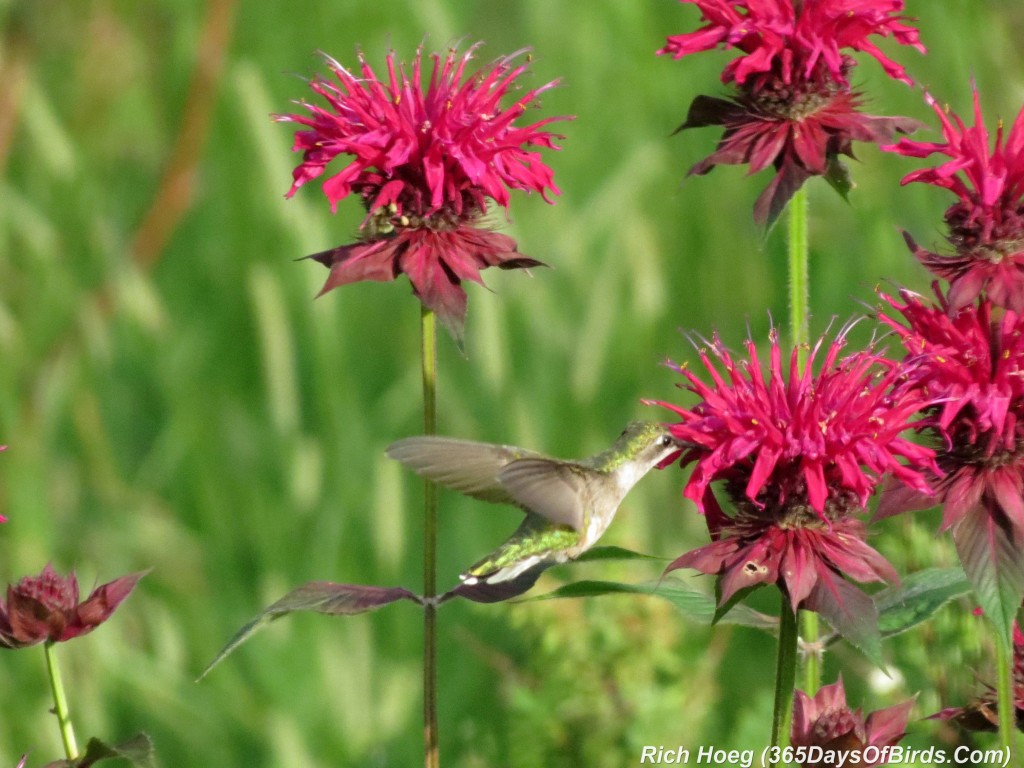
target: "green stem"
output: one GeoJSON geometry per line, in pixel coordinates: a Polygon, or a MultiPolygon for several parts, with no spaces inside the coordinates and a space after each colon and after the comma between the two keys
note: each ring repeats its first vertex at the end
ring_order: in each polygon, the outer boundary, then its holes
{"type": "Polygon", "coordinates": [[[1007,638],[1000,636],[996,638],[997,674],[997,705],[999,725],[999,735],[1001,747],[1009,751],[1010,757],[1009,764],[1016,765],[1016,709],[1014,693],[1013,666],[1013,650],[1012,645],[1007,638]]]}
{"type": "Polygon", "coordinates": [[[806,362],[809,344],[809,255],[808,232],[808,203],[806,187],[801,187],[794,195],[788,205],[788,254],[790,330],[792,344],[797,349],[801,367],[806,362]]]}
{"type": "MultiPolygon", "coordinates": [[[[438,768],[439,760],[436,675],[436,606],[432,599],[436,594],[437,504],[437,487],[432,481],[426,479],[424,487],[424,632],[423,680],[424,696],[423,708],[424,726],[424,768],[438,768]]],[[[436,384],[437,376],[436,325],[433,311],[421,306],[421,344],[424,433],[428,435],[436,434],[436,384]]]]}
{"type": "MultiPolygon", "coordinates": [[[[792,345],[797,351],[798,362],[801,370],[806,363],[810,348],[809,327],[809,251],[808,228],[808,200],[805,185],[795,193],[788,206],[788,246],[789,302],[790,313],[789,324],[792,345]]],[[[819,637],[819,622],[817,613],[800,611],[801,634],[809,649],[804,660],[804,691],[810,695],[814,694],[820,685],[821,671],[821,656],[816,647],[819,637]]]]}
{"type": "Polygon", "coordinates": [[[804,656],[803,679],[804,677],[803,689],[807,694],[813,696],[820,686],[821,674],[822,652],[818,644],[819,640],[819,623],[818,614],[811,611],[800,611],[801,633],[806,649],[804,656]]]}
{"type": "Polygon", "coordinates": [[[780,617],[776,681],[772,727],[771,746],[783,749],[789,744],[795,683],[796,678],[798,633],[796,616],[787,596],[783,593],[780,617]]]}
{"type": "Polygon", "coordinates": [[[59,666],[57,658],[53,648],[54,644],[52,641],[45,641],[44,648],[48,675],[54,702],[54,713],[57,718],[65,753],[68,760],[75,760],[78,756],[78,750],[74,730],[70,718],[59,666]]]}

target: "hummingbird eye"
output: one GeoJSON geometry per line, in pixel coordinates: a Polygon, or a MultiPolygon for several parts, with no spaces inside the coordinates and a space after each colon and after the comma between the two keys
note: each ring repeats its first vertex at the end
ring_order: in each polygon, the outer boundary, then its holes
{"type": "Polygon", "coordinates": [[[665,435],[660,438],[659,443],[660,447],[667,447],[673,444],[674,442],[673,438],[669,435],[665,435]]]}

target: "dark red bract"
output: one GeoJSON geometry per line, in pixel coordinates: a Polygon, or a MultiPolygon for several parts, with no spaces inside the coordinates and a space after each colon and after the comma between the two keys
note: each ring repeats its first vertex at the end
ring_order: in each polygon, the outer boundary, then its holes
{"type": "Polygon", "coordinates": [[[783,516],[758,515],[745,510],[716,523],[715,516],[709,516],[708,525],[713,542],[683,555],[670,564],[666,572],[688,567],[710,575],[720,575],[719,603],[724,604],[739,591],[761,585],[777,584],[784,588],[792,606],[820,612],[830,617],[860,599],[860,593],[844,581],[844,575],[859,582],[899,582],[898,575],[885,558],[865,542],[866,534],[864,524],[850,515],[839,517],[826,524],[802,510],[791,510],[783,516]]]}
{"type": "Polygon", "coordinates": [[[1003,124],[999,122],[993,147],[982,115],[978,93],[974,90],[974,125],[969,127],[955,114],[950,115],[929,95],[928,100],[940,120],[945,141],[937,143],[903,140],[887,149],[911,157],[924,158],[936,153],[950,158],[937,167],[918,170],[905,176],[901,183],[922,182],[950,190],[960,199],[945,212],[949,242],[954,248],[953,254],[939,254],[919,247],[909,235],[905,235],[912,252],[927,269],[950,284],[948,303],[950,311],[956,311],[982,296],[998,306],[1024,313],[1024,107],[1018,114],[1008,133],[1004,134],[1003,124]]]}
{"type": "Polygon", "coordinates": [[[79,602],[79,587],[74,572],[61,578],[48,563],[39,576],[22,578],[16,585],[8,586],[6,603],[0,601],[0,647],[15,648],[30,646],[46,641],[63,642],[88,633],[107,620],[118,606],[131,592],[144,573],[137,573],[122,577],[96,588],[85,601],[79,602]]]}
{"type": "Polygon", "coordinates": [[[387,77],[380,80],[361,55],[358,75],[328,57],[334,80],[312,79],[310,88],[327,102],[327,107],[303,103],[310,115],[277,115],[276,119],[306,126],[296,132],[294,150],[303,152],[289,196],[305,183],[320,176],[338,155],[350,155],[350,162],[322,185],[333,209],[346,195],[358,194],[368,213],[361,226],[361,242],[332,249],[313,257],[332,270],[323,290],[362,280],[389,280],[406,273],[416,294],[459,339],[464,321],[466,298],[461,282],[467,279],[482,282],[478,272],[489,265],[509,269],[540,265],[538,261],[518,254],[513,240],[477,226],[492,201],[507,209],[512,189],[538,192],[547,200],[558,192],[550,169],[532,147],[555,148],[556,135],[542,129],[557,116],[521,126],[517,123],[541,93],[557,84],[552,82],[525,93],[505,108],[500,104],[526,69],[513,54],[472,75],[465,70],[475,51],[476,45],[460,56],[452,48],[444,58],[432,53],[432,71],[425,83],[422,52],[417,52],[409,70],[395,62],[394,52],[387,55],[387,77]]]}

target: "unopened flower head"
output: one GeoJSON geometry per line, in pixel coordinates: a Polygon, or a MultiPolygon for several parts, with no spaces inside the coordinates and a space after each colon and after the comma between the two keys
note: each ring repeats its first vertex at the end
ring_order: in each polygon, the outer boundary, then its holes
{"type": "MultiPolygon", "coordinates": [[[[895,312],[882,312],[879,318],[899,334],[908,352],[913,380],[934,403],[934,427],[943,446],[937,461],[946,474],[936,486],[944,505],[943,529],[953,528],[976,510],[1013,531],[1017,540],[1024,542],[1024,350],[1024,317],[1012,311],[994,311],[992,304],[986,301],[954,309],[940,291],[934,304],[905,289],[897,297],[882,295],[895,312]]],[[[899,512],[906,495],[897,493],[884,500],[878,512],[883,516],[899,512]]]]}
{"type": "MultiPolygon", "coordinates": [[[[790,743],[794,747],[819,747],[825,750],[842,750],[857,754],[860,759],[849,759],[848,763],[870,768],[887,763],[881,758],[885,753],[884,747],[896,746],[905,734],[909,714],[914,703],[913,699],[891,707],[873,712],[865,718],[860,709],[851,710],[847,702],[844,686],[841,677],[835,684],[824,686],[812,697],[799,690],[794,694],[792,731],[790,743]],[[878,755],[880,759],[873,761],[869,759],[872,754],[878,755]],[[866,752],[867,747],[878,748],[866,752]]],[[[829,765],[825,763],[804,763],[805,766],[829,765]]]]}
{"type": "Polygon", "coordinates": [[[137,573],[122,577],[98,587],[83,601],[79,602],[79,586],[74,572],[63,578],[48,564],[38,576],[22,578],[16,585],[8,585],[6,603],[0,600],[0,647],[15,648],[30,646],[46,641],[63,642],[88,633],[107,620],[118,606],[131,592],[144,573],[137,573]]]}
{"type": "Polygon", "coordinates": [[[736,360],[716,336],[700,358],[713,383],[707,384],[694,372],[677,367],[701,402],[690,408],[660,402],[680,418],[670,431],[690,447],[681,457],[681,466],[695,465],[684,491],[706,517],[712,543],[679,557],[668,569],[690,567],[721,576],[721,603],[743,588],[774,583],[785,589],[793,609],[804,606],[833,618],[846,600],[868,599],[841,579],[844,574],[858,581],[894,580],[897,576],[889,564],[865,542],[864,525],[852,515],[861,511],[885,473],[925,494],[929,492],[926,474],[934,467],[933,452],[902,436],[916,426],[915,413],[927,403],[926,393],[904,387],[900,368],[869,350],[839,358],[846,336],[842,333],[825,350],[818,375],[811,372],[825,342],[819,341],[801,372],[796,351],[785,361],[776,332],[771,332],[768,368],[762,367],[754,342],[747,342],[747,359],[736,360]],[[721,481],[733,511],[727,515],[711,484],[721,481]]]}
{"type": "Polygon", "coordinates": [[[754,215],[759,224],[770,223],[779,215],[791,197],[810,176],[823,175],[844,195],[851,183],[838,155],[853,156],[852,141],[884,143],[918,128],[918,123],[908,118],[871,116],[859,111],[864,99],[850,87],[849,74],[856,62],[845,50],[865,52],[880,62],[888,75],[909,85],[911,81],[904,68],[884,55],[871,38],[888,37],[924,52],[916,30],[899,17],[904,5],[901,0],[681,0],[699,6],[705,25],[693,33],[671,36],[659,53],[681,57],[721,46],[741,53],[723,70],[722,81],[738,89],[733,99],[698,96],[679,130],[720,124],[725,130],[715,152],[691,168],[689,174],[705,174],[718,164],[749,164],[751,174],[773,165],[777,173],[755,204],[754,215]]]}
{"type": "Polygon", "coordinates": [[[955,248],[953,254],[940,254],[920,248],[909,235],[904,235],[914,255],[935,275],[949,282],[948,306],[951,311],[956,311],[983,295],[994,304],[1020,312],[1024,311],[1024,107],[1006,134],[1000,121],[993,142],[983,118],[976,88],[973,92],[974,126],[968,126],[955,114],[950,114],[929,95],[928,100],[940,120],[944,141],[935,143],[904,140],[886,149],[908,156],[922,158],[937,154],[950,158],[936,167],[920,169],[905,176],[902,183],[923,182],[949,190],[960,199],[945,212],[949,243],[955,248]]]}
{"type": "Polygon", "coordinates": [[[429,76],[421,50],[408,67],[396,62],[393,51],[386,58],[387,76],[380,79],[360,53],[359,72],[352,72],[333,59],[326,59],[335,79],[316,77],[310,87],[327,105],[302,104],[310,115],[280,114],[275,119],[305,126],[296,132],[294,150],[304,152],[288,194],[321,175],[338,155],[350,156],[350,162],[324,182],[323,189],[334,210],[341,199],[355,192],[368,212],[361,226],[361,241],[312,256],[332,270],[322,291],[360,280],[387,281],[405,272],[422,302],[437,313],[457,338],[461,332],[467,299],[460,283],[464,280],[482,281],[478,272],[489,265],[507,269],[536,266],[541,263],[518,253],[513,239],[477,226],[493,201],[507,210],[511,189],[540,193],[548,202],[557,191],[552,172],[535,148],[554,148],[559,136],[543,129],[558,116],[522,124],[524,114],[555,81],[526,92],[505,107],[501,104],[528,66],[518,54],[506,57],[475,73],[466,72],[477,45],[460,55],[452,48],[445,57],[432,53],[429,76]]]}

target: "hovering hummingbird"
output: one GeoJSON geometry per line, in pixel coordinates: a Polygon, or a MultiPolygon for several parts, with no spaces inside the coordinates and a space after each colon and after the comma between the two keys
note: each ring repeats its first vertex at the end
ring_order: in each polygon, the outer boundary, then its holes
{"type": "Polygon", "coordinates": [[[387,455],[434,482],[483,501],[519,506],[527,516],[507,541],[461,574],[462,588],[480,584],[499,585],[514,581],[511,590],[494,590],[472,598],[484,601],[505,599],[530,588],[545,568],[577,558],[593,546],[606,530],[627,492],[649,471],[683,449],[664,424],[644,421],[632,421],[608,450],[578,461],[555,459],[522,448],[434,436],[409,437],[395,442],[386,449],[387,455]]]}

